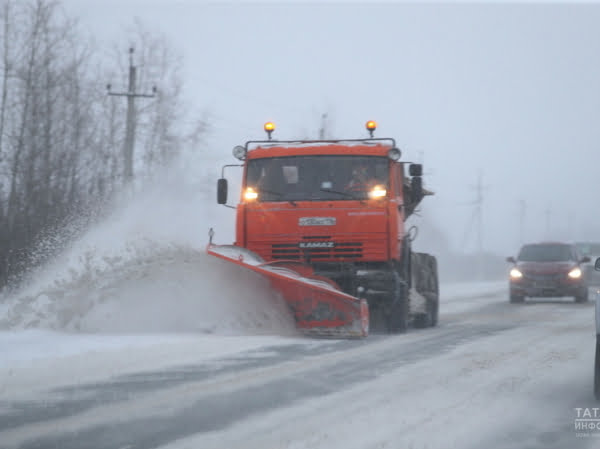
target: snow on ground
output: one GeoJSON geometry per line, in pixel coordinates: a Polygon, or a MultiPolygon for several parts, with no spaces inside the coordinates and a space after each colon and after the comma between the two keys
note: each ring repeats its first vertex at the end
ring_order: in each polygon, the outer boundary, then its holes
{"type": "Polygon", "coordinates": [[[499,448],[545,447],[539,435],[547,435],[548,443],[560,437],[567,442],[561,447],[571,447],[576,437],[573,431],[574,406],[582,406],[581,397],[591,397],[593,342],[588,308],[573,308],[569,305],[570,310],[536,310],[541,317],[539,324],[511,330],[495,336],[462,344],[446,354],[421,360],[334,394],[300,402],[284,411],[279,409],[255,416],[222,430],[190,437],[165,445],[161,449],[182,449],[236,447],[242,442],[245,449],[261,449],[266,447],[291,449],[322,448],[336,449],[395,448],[429,449],[434,448],[477,448],[481,446],[499,448]]]}
{"type": "MultiPolygon", "coordinates": [[[[145,276],[133,281],[129,288],[115,289],[115,296],[98,303],[84,314],[65,322],[67,326],[63,328],[56,326],[62,322],[50,313],[58,309],[52,307],[35,313],[41,317],[36,323],[40,328],[25,329],[20,326],[0,332],[0,393],[5,399],[35,396],[36,392],[74,383],[87,383],[123,374],[161,368],[167,366],[204,362],[253,349],[294,343],[308,345],[323,344],[327,342],[299,337],[295,331],[286,310],[277,311],[279,302],[271,303],[255,293],[251,295],[224,284],[219,301],[206,298],[182,296],[183,301],[178,300],[175,293],[167,296],[169,301],[163,301],[166,290],[159,286],[162,274],[154,273],[157,277],[145,276]],[[135,288],[145,294],[141,296],[134,293],[135,288]]],[[[474,284],[451,284],[443,286],[450,304],[460,305],[462,298],[477,297],[480,303],[490,302],[484,295],[498,291],[498,282],[474,284]]],[[[207,264],[214,269],[189,277],[204,285],[232,267],[217,259],[207,264]]],[[[181,274],[181,266],[176,263],[163,273],[171,277],[171,281],[181,274]]],[[[70,301],[76,300],[77,296],[63,293],[70,301]]],[[[32,310],[23,307],[25,315],[31,316],[32,310]]]]}
{"type": "Polygon", "coordinates": [[[76,334],[42,330],[0,331],[0,396],[4,400],[21,400],[34,399],[38,393],[63,386],[90,383],[121,375],[155,370],[170,366],[193,364],[215,360],[242,352],[292,342],[294,337],[258,335],[239,336],[187,334],[170,334],[166,333],[133,335],[129,334],[76,334]]]}
{"type": "Polygon", "coordinates": [[[267,282],[254,273],[209,256],[201,252],[179,248],[162,249],[154,248],[151,253],[100,271],[94,271],[92,276],[87,272],[68,282],[42,288],[37,292],[16,297],[7,302],[4,318],[0,320],[0,326],[9,329],[45,328],[68,331],[97,332],[153,332],[252,333],[290,333],[294,326],[285,306],[269,289],[267,282]]]}
{"type": "Polygon", "coordinates": [[[481,281],[440,284],[440,314],[457,313],[465,311],[477,306],[482,301],[481,297],[504,294],[508,302],[508,280],[503,280],[499,281],[481,281]]]}

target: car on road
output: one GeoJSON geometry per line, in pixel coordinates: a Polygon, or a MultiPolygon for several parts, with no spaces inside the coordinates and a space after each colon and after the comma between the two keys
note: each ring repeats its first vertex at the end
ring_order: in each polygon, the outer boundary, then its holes
{"type": "Polygon", "coordinates": [[[575,244],[581,256],[588,256],[592,262],[585,264],[584,274],[589,287],[600,287],[600,272],[595,270],[593,262],[600,256],[600,242],[592,241],[577,241],[575,244]]]}
{"type": "Polygon", "coordinates": [[[522,246],[516,258],[508,256],[507,261],[514,264],[509,273],[510,303],[523,303],[526,297],[561,297],[570,296],[574,297],[576,302],[586,302],[588,298],[588,287],[583,264],[589,262],[590,258],[580,254],[575,244],[559,242],[542,242],[526,244],[522,246]]]}

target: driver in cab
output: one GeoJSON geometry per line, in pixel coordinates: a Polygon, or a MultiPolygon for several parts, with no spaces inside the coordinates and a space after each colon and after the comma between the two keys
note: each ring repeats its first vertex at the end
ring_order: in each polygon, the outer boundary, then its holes
{"type": "Polygon", "coordinates": [[[369,178],[367,166],[363,165],[359,165],[361,166],[354,167],[352,171],[352,177],[350,181],[346,184],[345,189],[346,191],[354,193],[364,193],[368,191],[373,183],[369,178]]]}

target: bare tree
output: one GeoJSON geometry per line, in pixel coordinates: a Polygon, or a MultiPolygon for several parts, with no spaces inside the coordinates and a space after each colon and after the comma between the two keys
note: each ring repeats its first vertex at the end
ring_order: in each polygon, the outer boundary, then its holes
{"type": "MultiPolygon", "coordinates": [[[[110,67],[105,59],[100,59],[78,30],[75,22],[64,15],[58,2],[51,0],[0,0],[0,34],[2,38],[0,79],[0,287],[13,275],[20,273],[32,263],[39,263],[60,247],[43,246],[44,250],[36,251],[41,240],[59,241],[48,237],[64,233],[69,219],[102,212],[101,206],[123,185],[123,162],[120,156],[125,134],[125,103],[107,95],[103,87],[107,81],[123,74],[123,67],[110,67]]],[[[135,163],[139,172],[152,176],[157,168],[169,163],[187,147],[192,147],[206,130],[206,123],[202,120],[190,121],[191,126],[185,126],[188,114],[182,100],[181,59],[162,36],[155,36],[136,21],[130,37],[136,51],[140,90],[150,90],[155,83],[159,88],[159,96],[140,105],[137,116],[137,146],[135,163]]]]}

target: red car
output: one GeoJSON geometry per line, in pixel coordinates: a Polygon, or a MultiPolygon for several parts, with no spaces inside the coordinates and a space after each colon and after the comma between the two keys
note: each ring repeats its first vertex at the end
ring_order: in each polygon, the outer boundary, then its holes
{"type": "Polygon", "coordinates": [[[520,250],[517,258],[508,257],[507,261],[515,264],[510,271],[510,303],[522,303],[526,297],[559,297],[570,296],[574,297],[576,302],[586,302],[588,298],[588,286],[583,264],[590,261],[589,257],[581,256],[574,244],[555,242],[525,244],[520,250]]]}

